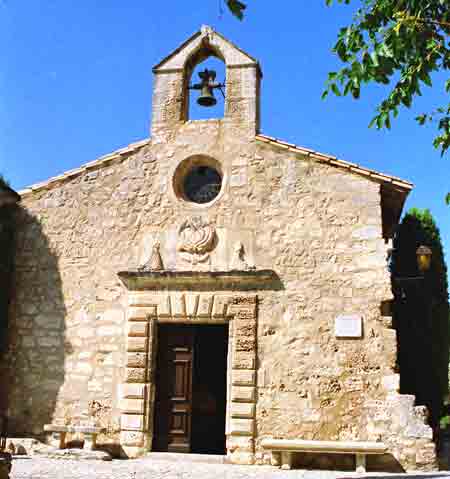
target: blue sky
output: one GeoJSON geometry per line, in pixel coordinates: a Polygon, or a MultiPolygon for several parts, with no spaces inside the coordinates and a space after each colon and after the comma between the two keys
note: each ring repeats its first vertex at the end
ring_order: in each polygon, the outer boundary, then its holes
{"type": "Polygon", "coordinates": [[[273,136],[412,181],[416,185],[407,202],[407,208],[414,206],[430,209],[440,228],[445,250],[450,251],[450,208],[444,205],[445,192],[450,191],[450,162],[431,147],[435,128],[417,126],[413,118],[416,114],[443,103],[442,78],[435,77],[435,89],[424,88],[424,93],[413,110],[403,110],[388,133],[367,128],[377,101],[382,98],[383,89],[375,86],[363,90],[360,101],[331,97],[323,101],[321,95],[328,71],[337,69],[339,63],[330,51],[339,28],[347,23],[356,5],[325,7],[325,0],[306,1],[288,0],[278,3],[277,11],[268,11],[266,2],[250,0],[245,22],[240,23],[225,11],[221,14],[218,0],[204,0],[155,2],[151,0],[78,0],[0,0],[0,170],[17,190],[92,160],[115,149],[148,136],[152,86],[151,67],[204,24],[209,24],[260,61],[264,75],[262,86],[262,132],[273,136]]]}

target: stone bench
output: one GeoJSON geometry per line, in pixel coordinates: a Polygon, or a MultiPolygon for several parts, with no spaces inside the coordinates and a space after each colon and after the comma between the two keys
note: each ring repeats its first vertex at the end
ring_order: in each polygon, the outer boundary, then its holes
{"type": "Polygon", "coordinates": [[[387,452],[386,444],[379,442],[349,441],[324,441],[288,439],[262,439],[262,448],[272,451],[272,465],[281,465],[281,469],[291,469],[292,465],[293,454],[301,452],[318,453],[349,454],[355,454],[356,460],[356,473],[362,473],[366,471],[366,455],[371,454],[383,454],[387,452]]]}
{"type": "Polygon", "coordinates": [[[58,442],[59,446],[58,445],[59,449],[64,449],[66,444],[66,437],[67,433],[82,433],[84,438],[84,449],[89,450],[94,450],[96,446],[97,435],[106,431],[106,429],[101,427],[87,426],[69,426],[48,424],[44,426],[44,431],[53,433],[52,434],[58,442]]]}

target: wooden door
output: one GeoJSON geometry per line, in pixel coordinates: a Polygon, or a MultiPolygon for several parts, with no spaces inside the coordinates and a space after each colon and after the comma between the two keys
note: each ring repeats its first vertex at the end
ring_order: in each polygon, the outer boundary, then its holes
{"type": "Polygon", "coordinates": [[[155,424],[155,449],[163,451],[176,452],[190,452],[191,448],[192,395],[192,376],[194,349],[194,328],[186,326],[161,326],[159,336],[156,385],[155,424]]]}

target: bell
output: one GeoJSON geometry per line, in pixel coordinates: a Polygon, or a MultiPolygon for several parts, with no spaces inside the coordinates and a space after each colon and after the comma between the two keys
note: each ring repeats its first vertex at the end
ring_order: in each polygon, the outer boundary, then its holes
{"type": "Polygon", "coordinates": [[[214,97],[213,90],[211,86],[207,84],[203,84],[201,89],[201,93],[197,100],[197,102],[200,106],[209,107],[214,106],[217,102],[216,98],[214,97]]]}

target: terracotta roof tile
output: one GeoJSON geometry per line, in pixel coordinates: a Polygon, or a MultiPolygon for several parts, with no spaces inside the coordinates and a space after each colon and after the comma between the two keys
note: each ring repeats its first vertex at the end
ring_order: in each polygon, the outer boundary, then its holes
{"type": "Polygon", "coordinates": [[[66,180],[78,176],[86,171],[98,168],[114,160],[118,160],[125,155],[133,153],[142,147],[150,143],[152,139],[146,139],[131,144],[126,147],[116,150],[93,161],[87,163],[78,168],[67,171],[57,176],[49,178],[48,180],[34,184],[26,188],[19,191],[18,194],[22,197],[34,192],[44,189],[48,189],[66,180]]]}
{"type": "Polygon", "coordinates": [[[265,143],[278,147],[284,148],[296,153],[302,154],[324,163],[332,165],[337,167],[344,168],[348,171],[367,177],[373,180],[387,185],[391,184],[402,189],[406,192],[408,192],[413,188],[413,184],[400,178],[378,172],[361,166],[354,163],[338,159],[334,156],[329,155],[306,148],[295,145],[267,135],[259,134],[256,139],[265,143]]]}

